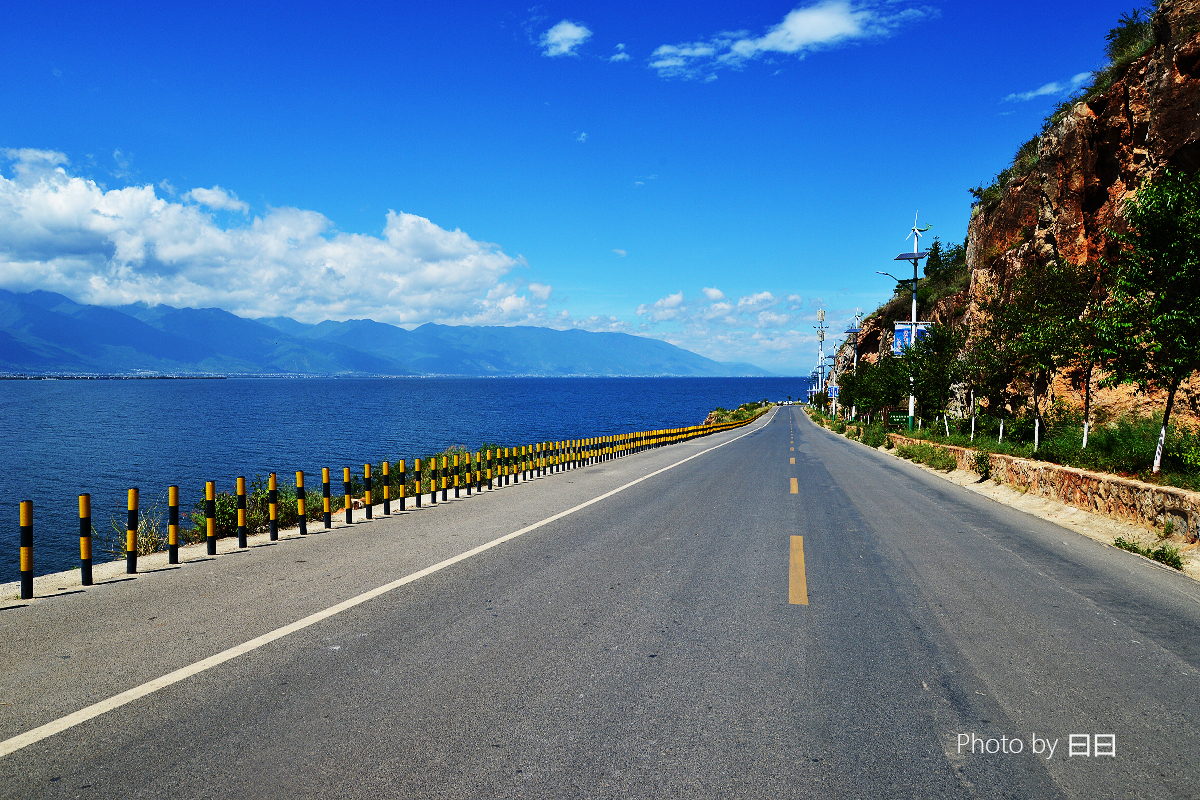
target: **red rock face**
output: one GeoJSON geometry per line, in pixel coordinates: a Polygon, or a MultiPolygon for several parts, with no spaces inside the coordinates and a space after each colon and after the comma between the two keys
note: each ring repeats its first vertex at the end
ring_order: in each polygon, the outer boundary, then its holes
{"type": "MultiPolygon", "coordinates": [[[[966,316],[969,321],[975,315],[983,286],[1002,282],[1031,263],[1061,258],[1076,264],[1092,263],[1113,254],[1109,230],[1123,230],[1122,204],[1140,185],[1169,166],[1190,171],[1200,168],[1200,0],[1164,0],[1154,20],[1156,46],[1136,61],[1102,94],[1077,105],[1039,140],[1039,162],[1030,174],[1010,181],[998,205],[975,213],[969,226],[967,259],[971,274],[970,304],[966,316]]],[[[1097,392],[1096,407],[1113,415],[1132,409],[1159,414],[1165,398],[1133,394],[1128,388],[1097,392]]],[[[1200,386],[1195,375],[1182,389],[1176,405],[1183,419],[1200,422],[1200,386]]],[[[1057,395],[1080,403],[1081,392],[1065,375],[1054,384],[1057,395]]]]}

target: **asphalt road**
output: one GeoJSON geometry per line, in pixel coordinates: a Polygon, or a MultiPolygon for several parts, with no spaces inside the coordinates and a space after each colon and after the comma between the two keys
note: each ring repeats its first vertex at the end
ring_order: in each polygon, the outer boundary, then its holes
{"type": "Polygon", "coordinates": [[[507,541],[328,616],[0,758],[0,794],[7,797],[396,797],[485,798],[1200,797],[1196,747],[1200,716],[1200,587],[1182,575],[982,498],[903,462],[817,429],[795,408],[782,408],[765,423],[398,516],[223,556],[28,604],[0,603],[0,737],[23,733],[520,529],[576,509],[507,541]]]}

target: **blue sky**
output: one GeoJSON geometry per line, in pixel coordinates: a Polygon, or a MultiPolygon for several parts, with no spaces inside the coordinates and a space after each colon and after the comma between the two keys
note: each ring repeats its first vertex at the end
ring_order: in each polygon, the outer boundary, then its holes
{"type": "Polygon", "coordinates": [[[423,4],[19,4],[9,9],[0,44],[0,286],[21,292],[40,287],[101,305],[139,301],[219,307],[250,317],[284,315],[307,321],[369,317],[398,324],[525,324],[615,330],[661,338],[721,361],[749,361],[782,374],[808,374],[816,360],[815,315],[823,307],[835,328],[890,296],[893,283],[874,271],[891,269],[916,212],[945,240],[962,240],[971,208],[967,190],[1000,171],[1058,101],[1103,63],[1104,34],[1132,4],[1099,0],[990,2],[878,2],[423,4]]]}

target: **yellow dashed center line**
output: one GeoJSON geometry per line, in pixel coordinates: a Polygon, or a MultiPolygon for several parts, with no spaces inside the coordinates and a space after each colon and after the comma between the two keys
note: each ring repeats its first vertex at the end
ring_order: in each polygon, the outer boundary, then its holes
{"type": "Polygon", "coordinates": [[[796,463],[794,457],[791,457],[790,460],[790,464],[794,465],[796,463]]]}
{"type": "Polygon", "coordinates": [[[789,582],[789,604],[795,604],[808,605],[808,599],[806,581],[802,536],[790,536],[789,582]]]}
{"type": "Polygon", "coordinates": [[[798,489],[797,478],[793,477],[790,480],[790,494],[798,494],[798,489]]]}

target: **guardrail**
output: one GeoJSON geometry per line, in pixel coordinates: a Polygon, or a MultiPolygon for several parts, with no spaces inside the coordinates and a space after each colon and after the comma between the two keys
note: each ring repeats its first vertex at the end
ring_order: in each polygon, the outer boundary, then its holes
{"type": "MultiPolygon", "coordinates": [[[[467,498],[491,491],[532,479],[581,468],[745,426],[757,420],[769,410],[768,406],[746,420],[566,440],[550,441],[464,453],[442,454],[426,460],[416,459],[410,482],[404,459],[399,459],[397,473],[390,473],[390,462],[382,461],[380,485],[384,517],[392,516],[391,491],[396,488],[400,512],[404,512],[411,482],[416,509],[421,508],[423,495],[428,494],[431,507],[437,504],[439,488],[446,503],[452,486],[454,498],[461,498],[460,489],[465,487],[467,498]]],[[[309,511],[306,501],[304,473],[297,470],[294,500],[299,535],[307,536],[307,521],[321,519],[326,529],[331,528],[335,502],[330,493],[329,468],[322,468],[322,505],[309,511]]],[[[33,599],[33,502],[21,501],[19,511],[20,599],[33,599]]],[[[347,525],[352,524],[356,493],[362,495],[366,520],[372,520],[373,488],[372,464],[364,464],[361,491],[357,492],[350,468],[343,468],[343,494],[341,499],[347,525]]],[[[139,488],[128,490],[127,520],[124,552],[127,574],[137,574],[141,525],[147,519],[139,516],[139,488]]],[[[79,494],[81,586],[92,585],[92,533],[90,494],[79,494]]],[[[216,556],[218,535],[216,482],[206,481],[202,513],[192,515],[197,525],[202,518],[208,556],[216,556]]],[[[236,531],[239,549],[248,547],[250,507],[244,475],[235,479],[236,531]]],[[[168,533],[166,546],[170,564],[179,564],[179,523],[178,486],[168,486],[168,533]]],[[[266,523],[270,541],[278,541],[280,514],[279,490],[276,472],[269,475],[265,496],[255,495],[251,500],[265,500],[268,516],[266,523]]]]}

